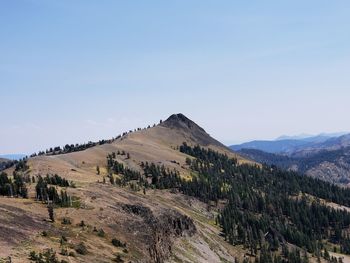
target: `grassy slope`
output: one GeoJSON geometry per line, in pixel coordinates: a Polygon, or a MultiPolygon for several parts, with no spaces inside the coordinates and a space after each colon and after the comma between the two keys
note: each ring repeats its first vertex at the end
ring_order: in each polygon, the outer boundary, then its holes
{"type": "MultiPolygon", "coordinates": [[[[219,235],[219,228],[213,225],[214,214],[206,211],[206,205],[195,200],[181,195],[157,190],[150,192],[145,196],[141,193],[136,193],[129,190],[101,183],[106,172],[106,157],[108,153],[122,151],[130,153],[131,158],[127,159],[123,156],[118,156],[119,161],[134,169],[140,169],[139,165],[141,161],[153,162],[177,169],[184,176],[188,176],[189,172],[185,164],[186,155],[182,154],[175,148],[185,141],[190,144],[198,144],[193,139],[175,130],[160,126],[129,134],[111,144],[107,144],[91,148],[85,151],[53,156],[39,156],[28,160],[31,175],[51,173],[56,173],[77,183],[77,189],[68,188],[68,193],[78,197],[82,200],[82,209],[68,208],[55,209],[56,220],[53,224],[47,221],[48,214],[45,205],[34,201],[34,184],[29,186],[31,199],[27,200],[6,198],[0,197],[0,208],[3,212],[0,216],[0,244],[4,249],[0,253],[0,258],[10,256],[18,262],[27,262],[28,253],[32,250],[39,251],[46,247],[52,247],[59,253],[59,237],[64,234],[72,245],[82,241],[86,243],[90,251],[89,255],[70,258],[70,262],[105,262],[110,260],[114,253],[121,253],[125,259],[139,259],[146,258],[147,248],[139,241],[143,239],[142,233],[134,233],[134,229],[128,229],[128,222],[133,222],[139,220],[119,209],[123,203],[139,203],[147,206],[156,211],[164,209],[175,209],[193,218],[199,232],[193,237],[180,238],[173,249],[174,254],[170,261],[197,262],[203,262],[207,258],[212,262],[226,261],[231,262],[238,252],[230,247],[219,235]],[[128,243],[129,254],[125,254],[118,248],[111,246],[110,238],[115,237],[128,243]],[[102,228],[106,233],[106,238],[100,238],[92,231],[93,227],[102,228]],[[90,227],[83,229],[76,225],[83,219],[88,223],[90,227]],[[72,225],[62,225],[61,221],[64,216],[71,219],[72,225]],[[101,167],[101,175],[96,175],[96,165],[101,167]],[[40,234],[45,230],[49,233],[49,237],[44,237],[40,234]]],[[[237,158],[242,162],[246,161],[220,145],[207,145],[209,147],[237,158]]],[[[6,172],[11,174],[11,169],[6,172]]]]}
{"type": "MultiPolygon", "coordinates": [[[[184,175],[188,174],[188,170],[184,167],[186,155],[179,152],[175,148],[180,145],[185,141],[190,144],[198,144],[193,139],[175,130],[160,126],[132,133],[127,135],[111,144],[107,144],[91,148],[84,151],[54,156],[40,156],[30,159],[29,162],[33,173],[40,173],[45,174],[48,172],[63,175],[70,179],[83,182],[95,182],[96,178],[95,174],[97,164],[101,167],[105,167],[107,154],[112,152],[123,151],[130,153],[131,158],[128,160],[122,159],[118,160],[134,169],[140,169],[139,165],[141,161],[156,162],[154,163],[163,164],[167,167],[172,168],[176,168],[180,173],[184,175]],[[172,162],[172,161],[180,162],[180,166],[172,162]]],[[[240,162],[244,162],[253,163],[233,153],[227,148],[215,145],[208,145],[207,147],[217,150],[230,156],[239,159],[240,162]]]]}
{"type": "MultiPolygon", "coordinates": [[[[189,172],[185,164],[186,156],[174,148],[186,141],[190,144],[197,144],[191,138],[175,130],[160,126],[130,134],[111,144],[99,146],[80,152],[54,156],[42,156],[29,159],[30,171],[32,175],[39,174],[56,173],[77,183],[77,189],[67,188],[68,193],[81,199],[81,208],[63,208],[55,209],[56,223],[48,222],[48,214],[45,205],[34,201],[34,184],[29,186],[31,199],[27,200],[0,197],[0,248],[0,258],[11,256],[14,262],[28,262],[28,255],[31,250],[40,251],[45,248],[54,248],[58,253],[60,249],[59,239],[63,235],[68,238],[68,248],[84,240],[90,252],[85,256],[69,257],[69,262],[110,262],[115,253],[120,253],[125,260],[131,260],[139,262],[148,262],[148,230],[144,228],[137,228],[140,222],[138,217],[127,213],[121,209],[123,204],[141,204],[149,208],[156,214],[173,209],[187,215],[193,219],[197,228],[197,234],[191,237],[185,236],[176,240],[172,248],[173,253],[167,262],[233,262],[234,257],[243,258],[245,254],[244,248],[231,246],[220,237],[220,228],[215,225],[215,216],[217,212],[195,199],[167,191],[151,190],[145,196],[141,193],[101,183],[106,172],[105,167],[107,154],[118,150],[130,153],[131,158],[127,159],[123,156],[117,156],[118,160],[134,169],[139,169],[139,162],[144,161],[153,162],[177,169],[184,176],[188,176],[189,172]],[[122,249],[111,246],[111,240],[114,236],[127,244],[129,252],[124,254],[122,249]],[[93,231],[94,227],[105,230],[106,237],[100,237],[93,231]],[[65,217],[72,221],[72,225],[62,225],[61,220],[65,217]],[[89,225],[83,228],[77,225],[82,219],[89,225]],[[96,165],[101,166],[101,175],[96,175],[96,165]],[[48,231],[48,237],[41,236],[42,231],[48,231]]],[[[237,158],[242,162],[250,162],[232,153],[226,148],[219,145],[207,145],[209,147],[237,158]]],[[[67,257],[58,256],[66,261],[67,257]]]]}

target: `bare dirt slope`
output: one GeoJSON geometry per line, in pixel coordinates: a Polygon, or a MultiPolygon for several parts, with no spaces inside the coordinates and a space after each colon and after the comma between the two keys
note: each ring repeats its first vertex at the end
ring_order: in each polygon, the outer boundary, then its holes
{"type": "Polygon", "coordinates": [[[75,256],[59,256],[59,258],[75,262],[110,262],[116,255],[120,254],[124,260],[129,260],[137,262],[220,262],[223,258],[232,263],[233,257],[228,244],[218,235],[219,231],[213,220],[215,211],[207,212],[205,205],[191,198],[165,191],[151,191],[146,194],[140,193],[107,184],[92,183],[87,187],[74,189],[68,192],[81,198],[82,204],[80,208],[63,208],[55,209],[56,223],[49,223],[46,206],[32,200],[9,198],[0,198],[0,243],[1,249],[0,258],[11,256],[13,262],[28,262],[29,253],[34,250],[39,252],[47,248],[53,248],[57,253],[61,251],[60,239],[63,235],[68,241],[64,247],[75,254],[75,256]],[[85,255],[78,255],[73,248],[83,241],[89,252],[85,255]],[[111,242],[112,238],[116,238],[126,244],[127,253],[123,247],[114,247],[111,242]],[[69,219],[72,224],[66,225],[62,224],[63,218],[69,219]],[[98,234],[101,229],[106,233],[102,237],[98,234]],[[85,223],[84,227],[79,225],[82,219],[85,223]],[[47,236],[43,236],[43,231],[47,232],[47,236]]]}

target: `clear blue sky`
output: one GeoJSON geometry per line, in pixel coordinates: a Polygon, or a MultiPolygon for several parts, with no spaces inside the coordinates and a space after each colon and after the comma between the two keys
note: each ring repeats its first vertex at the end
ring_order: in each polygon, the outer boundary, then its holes
{"type": "Polygon", "coordinates": [[[212,135],[226,144],[258,138],[273,138],[283,134],[314,133],[340,131],[350,131],[350,1],[309,0],[277,1],[207,1],[203,0],[163,1],[140,1],[16,0],[0,1],[0,90],[1,102],[0,153],[29,153],[52,146],[112,137],[127,129],[144,126],[166,118],[169,114],[181,112],[200,124],[212,135]]]}

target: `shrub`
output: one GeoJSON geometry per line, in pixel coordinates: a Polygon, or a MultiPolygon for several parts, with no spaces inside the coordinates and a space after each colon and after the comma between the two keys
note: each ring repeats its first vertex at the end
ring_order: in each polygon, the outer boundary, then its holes
{"type": "Polygon", "coordinates": [[[62,248],[60,254],[64,256],[68,256],[68,250],[66,248],[62,248]]]}
{"type": "Polygon", "coordinates": [[[80,254],[82,255],[86,255],[88,252],[86,245],[82,242],[80,243],[75,247],[75,251],[80,254]]]}
{"type": "Polygon", "coordinates": [[[98,236],[101,237],[105,237],[105,233],[103,229],[100,229],[98,232],[98,236]]]}
{"type": "Polygon", "coordinates": [[[42,253],[36,254],[36,252],[35,251],[31,251],[29,257],[30,260],[39,263],[44,263],[48,262],[53,263],[65,263],[61,261],[59,261],[56,255],[56,252],[52,249],[47,249],[42,253]]]}
{"type": "Polygon", "coordinates": [[[112,239],[112,244],[117,247],[126,247],[126,243],[124,243],[119,240],[115,238],[112,239]]]}
{"type": "Polygon", "coordinates": [[[71,224],[71,220],[68,218],[63,218],[61,223],[64,225],[70,225],[71,224]]]}
{"type": "Polygon", "coordinates": [[[30,260],[35,261],[37,258],[38,257],[35,251],[31,251],[29,257],[30,260]]]}

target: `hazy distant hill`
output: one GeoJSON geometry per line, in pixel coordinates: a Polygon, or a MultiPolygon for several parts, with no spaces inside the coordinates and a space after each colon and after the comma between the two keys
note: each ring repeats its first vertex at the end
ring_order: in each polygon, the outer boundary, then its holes
{"type": "Polygon", "coordinates": [[[349,133],[345,132],[338,132],[336,133],[322,133],[318,135],[302,134],[294,136],[283,135],[277,138],[276,140],[304,140],[311,139],[313,142],[317,137],[320,138],[326,138],[338,137],[349,133]]]}
{"type": "Polygon", "coordinates": [[[350,135],[344,135],[342,136],[328,139],[324,141],[305,144],[289,149],[289,151],[283,151],[279,153],[271,153],[264,151],[253,149],[240,149],[239,152],[246,157],[261,163],[265,163],[278,166],[285,169],[289,169],[303,173],[316,178],[335,183],[346,184],[347,186],[350,182],[350,135]]]}
{"type": "Polygon", "coordinates": [[[319,136],[304,137],[306,138],[300,136],[292,137],[283,136],[275,140],[257,140],[237,145],[230,146],[231,150],[238,151],[242,149],[254,149],[263,151],[271,153],[280,153],[289,154],[294,152],[297,150],[312,147],[315,145],[323,143],[332,138],[325,135],[317,135],[319,136]],[[295,139],[298,137],[300,139],[295,139]],[[281,139],[286,138],[288,139],[281,139]]]}
{"type": "Polygon", "coordinates": [[[317,153],[317,152],[326,150],[329,151],[337,150],[348,147],[350,146],[350,134],[346,134],[338,137],[333,137],[323,141],[317,142],[299,147],[296,147],[290,154],[294,156],[304,156],[317,153]]]}
{"type": "Polygon", "coordinates": [[[253,141],[245,143],[238,145],[233,145],[229,147],[234,151],[238,151],[242,149],[254,149],[263,151],[271,153],[274,153],[287,152],[297,147],[308,145],[309,143],[308,141],[300,140],[287,140],[265,141],[260,141],[256,140],[258,141],[253,141]]]}
{"type": "Polygon", "coordinates": [[[350,134],[336,133],[334,134],[322,134],[315,136],[306,137],[302,136],[282,136],[274,140],[257,140],[244,143],[237,145],[233,145],[229,147],[233,150],[238,151],[242,149],[253,149],[260,150],[265,152],[274,153],[286,154],[290,155],[297,154],[303,154],[303,150],[305,153],[320,150],[331,150],[338,149],[342,147],[350,146],[350,134]],[[339,134],[343,134],[340,137],[339,134]]]}
{"type": "Polygon", "coordinates": [[[13,161],[8,159],[2,158],[0,158],[0,171],[1,171],[7,168],[12,165],[13,161]]]}

